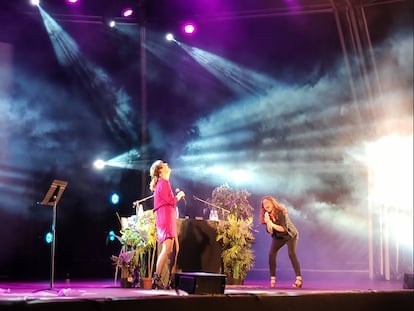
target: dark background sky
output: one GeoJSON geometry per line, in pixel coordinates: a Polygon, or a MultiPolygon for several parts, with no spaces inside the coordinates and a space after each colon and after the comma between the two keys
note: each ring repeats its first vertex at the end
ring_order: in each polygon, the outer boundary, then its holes
{"type": "MultiPolygon", "coordinates": [[[[4,237],[0,254],[0,278],[48,278],[49,246],[43,242],[44,234],[50,229],[51,209],[37,204],[43,197],[53,179],[67,180],[69,184],[58,207],[57,276],[70,272],[76,277],[112,277],[109,256],[118,251],[119,245],[107,243],[107,231],[119,229],[115,212],[125,215],[132,214],[131,201],[148,195],[148,170],[151,163],[160,158],[169,162],[173,169],[172,184],[187,192],[187,206],[182,207],[182,215],[201,216],[203,207],[193,196],[207,199],[214,188],[225,182],[252,192],[251,203],[258,210],[261,195],[270,193],[278,197],[291,209],[291,216],[302,232],[302,243],[299,249],[303,268],[311,270],[319,267],[366,269],[367,261],[366,240],[356,229],[349,238],[347,227],[354,217],[362,222],[358,227],[364,233],[366,210],[366,173],[350,155],[364,143],[388,133],[412,134],[412,1],[350,1],[367,5],[364,10],[377,67],[372,65],[367,42],[362,46],[368,72],[361,78],[362,59],[353,46],[346,18],[345,1],[336,1],[352,73],[350,78],[335,19],[328,1],[257,1],[175,0],[129,1],[142,13],[129,20],[119,19],[119,28],[111,29],[105,23],[107,18],[118,16],[124,1],[84,1],[83,7],[69,8],[63,1],[45,0],[42,7],[63,29],[49,37],[37,8],[31,8],[24,0],[1,4],[0,50],[2,57],[2,95],[0,101],[0,215],[2,222],[0,232],[4,237]],[[91,164],[98,156],[107,160],[126,153],[123,164],[129,168],[111,168],[96,172],[91,164]],[[198,22],[198,32],[189,38],[180,33],[181,22],[188,19],[198,22]],[[235,169],[250,170],[251,180],[237,183],[232,175],[235,169]],[[121,194],[120,204],[114,207],[108,200],[113,190],[121,194]],[[140,48],[140,36],[143,25],[146,30],[145,55],[140,48]],[[179,44],[164,40],[166,31],[173,31],[179,44]],[[373,87],[374,105],[369,99],[366,89],[366,80],[373,87]],[[351,244],[354,251],[353,259],[337,260],[349,254],[351,244]],[[383,96],[379,96],[376,74],[380,77],[383,96]],[[386,121],[394,128],[386,130],[378,124],[386,121]],[[195,61],[195,47],[202,57],[195,61]],[[355,97],[349,80],[353,81],[355,97]],[[145,57],[145,71],[141,61],[145,57]]],[[[257,254],[267,252],[267,239],[259,229],[256,246],[257,254]]],[[[266,262],[261,255],[256,264],[257,270],[266,269],[266,262]]],[[[364,37],[362,16],[356,14],[360,35],[364,37]]],[[[281,265],[290,266],[284,257],[281,265]]]]}

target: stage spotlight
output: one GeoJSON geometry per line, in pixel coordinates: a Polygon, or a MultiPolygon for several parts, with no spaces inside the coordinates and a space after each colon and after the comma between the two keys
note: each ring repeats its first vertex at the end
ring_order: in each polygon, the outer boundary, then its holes
{"type": "Polygon", "coordinates": [[[182,25],[182,32],[188,35],[191,35],[196,33],[197,29],[195,24],[191,22],[187,22],[182,25]]]}
{"type": "Polygon", "coordinates": [[[112,230],[110,230],[108,234],[108,240],[110,241],[114,241],[115,239],[115,232],[112,230]]]}
{"type": "Polygon", "coordinates": [[[112,28],[114,28],[116,26],[116,22],[114,20],[110,20],[108,23],[108,26],[112,28]]]}
{"type": "Polygon", "coordinates": [[[47,232],[45,235],[45,242],[48,244],[52,243],[53,239],[53,234],[51,232],[47,232]]]}
{"type": "Polygon", "coordinates": [[[65,1],[69,4],[76,4],[81,0],[67,0],[65,1]]]}
{"type": "Polygon", "coordinates": [[[167,41],[173,41],[174,40],[174,36],[170,33],[168,33],[165,38],[166,38],[167,41]]]}
{"type": "Polygon", "coordinates": [[[122,10],[122,16],[124,17],[128,17],[132,16],[132,15],[134,12],[132,8],[126,8],[122,10]]]}
{"type": "Polygon", "coordinates": [[[35,6],[39,6],[40,4],[40,0],[30,0],[31,5],[35,6]]]}
{"type": "Polygon", "coordinates": [[[105,165],[105,161],[98,159],[100,160],[96,160],[94,163],[94,167],[98,169],[103,169],[105,165]]]}
{"type": "Polygon", "coordinates": [[[120,200],[120,197],[117,193],[113,193],[111,196],[111,203],[114,205],[118,204],[120,200]]]}

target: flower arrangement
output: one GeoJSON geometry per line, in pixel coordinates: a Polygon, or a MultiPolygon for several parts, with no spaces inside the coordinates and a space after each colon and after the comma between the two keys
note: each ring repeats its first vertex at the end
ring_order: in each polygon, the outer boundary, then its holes
{"type": "Polygon", "coordinates": [[[137,252],[139,260],[141,276],[144,277],[152,277],[153,273],[157,243],[157,237],[155,221],[155,215],[152,210],[149,210],[142,213],[142,214],[138,219],[136,226],[136,230],[141,238],[140,244],[135,248],[137,252]]]}
{"type": "MultiPolygon", "coordinates": [[[[133,250],[128,251],[123,247],[122,246],[119,256],[112,256],[112,260],[114,263],[116,267],[115,282],[117,278],[118,269],[122,270],[121,271],[121,282],[124,282],[132,284],[133,282],[133,278],[134,274],[135,266],[133,259],[134,259],[135,251],[133,250]]],[[[128,286],[125,284],[123,284],[123,288],[124,287],[128,286]]]]}
{"type": "Polygon", "coordinates": [[[121,219],[121,225],[120,236],[116,236],[122,245],[119,256],[112,256],[111,258],[116,267],[115,278],[115,283],[118,275],[118,270],[121,269],[121,283],[126,279],[131,286],[140,286],[142,278],[148,278],[152,276],[155,260],[155,256],[157,243],[157,239],[155,221],[155,216],[152,210],[144,211],[140,210],[137,214],[126,219],[125,218],[121,219]]]}

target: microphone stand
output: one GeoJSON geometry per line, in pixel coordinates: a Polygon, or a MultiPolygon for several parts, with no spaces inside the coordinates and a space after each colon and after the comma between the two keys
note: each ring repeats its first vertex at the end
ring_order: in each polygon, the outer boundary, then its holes
{"type": "Polygon", "coordinates": [[[137,200],[132,203],[133,205],[133,207],[135,207],[141,203],[147,201],[149,199],[154,197],[154,195],[149,195],[151,196],[148,196],[142,199],[137,200]]]}
{"type": "Polygon", "coordinates": [[[230,213],[230,211],[228,211],[228,210],[216,205],[201,199],[202,198],[199,198],[193,195],[193,197],[194,199],[206,204],[215,208],[221,210],[221,212],[224,219],[224,214],[226,213],[230,213]]]}
{"type": "MultiPolygon", "coordinates": [[[[135,208],[136,210],[136,214],[138,218],[139,215],[139,209],[140,205],[142,208],[142,206],[141,203],[147,201],[149,199],[154,197],[154,195],[149,195],[151,196],[148,196],[144,198],[137,200],[132,203],[134,209],[135,208]]],[[[141,207],[141,212],[142,210],[142,209],[141,207]]]]}

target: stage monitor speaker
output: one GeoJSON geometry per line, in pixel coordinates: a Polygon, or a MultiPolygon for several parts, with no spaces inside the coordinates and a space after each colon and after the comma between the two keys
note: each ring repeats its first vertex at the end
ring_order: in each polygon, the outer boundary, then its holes
{"type": "Polygon", "coordinates": [[[403,284],[403,288],[406,289],[412,289],[414,288],[413,285],[413,280],[414,274],[410,274],[406,273],[404,275],[403,284]]]}
{"type": "Polygon", "coordinates": [[[225,287],[225,275],[221,274],[208,273],[202,272],[183,272],[175,274],[175,288],[182,290],[190,294],[223,294],[225,287]]]}

